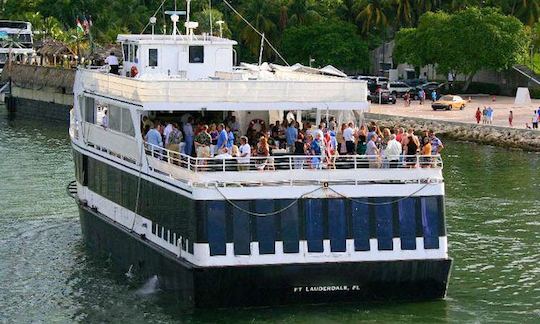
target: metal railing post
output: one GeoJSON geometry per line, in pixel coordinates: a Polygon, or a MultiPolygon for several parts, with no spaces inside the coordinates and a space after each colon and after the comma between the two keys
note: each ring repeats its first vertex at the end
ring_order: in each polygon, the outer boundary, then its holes
{"type": "Polygon", "coordinates": [[[290,156],[288,157],[289,161],[289,170],[292,170],[293,169],[292,156],[290,156]]]}

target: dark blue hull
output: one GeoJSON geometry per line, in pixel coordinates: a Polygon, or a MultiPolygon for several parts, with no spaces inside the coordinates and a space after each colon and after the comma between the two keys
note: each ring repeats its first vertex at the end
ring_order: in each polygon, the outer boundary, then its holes
{"type": "Polygon", "coordinates": [[[333,263],[215,267],[196,267],[134,233],[130,232],[96,211],[81,205],[80,214],[83,235],[89,250],[110,256],[118,270],[126,273],[131,266],[133,273],[143,279],[158,275],[160,289],[175,292],[180,307],[231,307],[262,306],[286,304],[299,304],[349,302],[404,299],[409,300],[437,299],[445,296],[452,259],[408,260],[369,262],[337,262],[333,263]]]}

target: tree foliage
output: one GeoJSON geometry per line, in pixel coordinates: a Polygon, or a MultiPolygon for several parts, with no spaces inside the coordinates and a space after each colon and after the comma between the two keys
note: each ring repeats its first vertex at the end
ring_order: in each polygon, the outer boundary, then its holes
{"type": "MultiPolygon", "coordinates": [[[[502,14],[514,16],[533,30],[533,26],[538,23],[540,15],[540,0],[228,0],[245,18],[248,22],[265,34],[265,38],[278,49],[282,49],[283,37],[290,29],[339,21],[353,26],[355,35],[359,35],[364,43],[372,49],[395,36],[398,31],[403,30],[397,37],[404,38],[408,28],[419,28],[423,21],[425,25],[429,19],[441,18],[467,8],[498,8],[502,14]],[[420,18],[426,13],[430,18],[420,18]]],[[[157,19],[156,33],[171,33],[170,17],[164,14],[164,10],[174,9],[174,1],[168,0],[161,10],[155,11],[163,0],[1,0],[0,5],[0,19],[30,20],[34,26],[34,30],[43,32],[36,37],[50,37],[62,40],[71,39],[77,17],[91,16],[93,21],[92,34],[94,41],[105,44],[114,42],[118,33],[140,33],[147,24],[150,17],[155,14],[157,19]]],[[[212,0],[212,14],[227,22],[224,26],[224,35],[240,42],[237,48],[240,60],[249,61],[257,61],[262,37],[242,20],[221,0],[212,0]]],[[[209,0],[191,0],[192,19],[199,21],[199,32],[209,32],[209,0]]],[[[276,54],[266,46],[263,59],[270,61],[280,61],[276,54]]],[[[333,65],[340,66],[340,61],[354,61],[353,57],[334,57],[333,65]]],[[[176,1],[179,10],[185,9],[185,0],[176,1]]],[[[286,50],[283,54],[288,61],[294,61],[286,50]]],[[[213,32],[217,35],[220,26],[214,25],[213,32]]],[[[411,62],[418,58],[408,57],[411,62]]]]}
{"type": "Polygon", "coordinates": [[[307,65],[310,57],[314,59],[317,66],[334,65],[349,71],[358,71],[368,67],[369,63],[368,49],[366,43],[357,35],[355,26],[349,23],[336,21],[329,21],[331,22],[318,23],[307,26],[301,26],[287,29],[283,38],[283,49],[289,59],[294,62],[300,62],[307,65]]]}
{"type": "Polygon", "coordinates": [[[454,14],[449,14],[442,12],[428,13],[421,17],[417,28],[403,29],[396,34],[396,45],[394,51],[394,59],[401,63],[410,63],[420,67],[430,64],[436,64],[439,71],[443,73],[460,73],[468,76],[468,81],[465,85],[465,91],[474,76],[480,69],[489,69],[498,70],[508,68],[519,60],[521,56],[525,54],[529,40],[520,21],[514,17],[504,15],[492,8],[477,8],[473,7],[465,9],[454,14]]]}

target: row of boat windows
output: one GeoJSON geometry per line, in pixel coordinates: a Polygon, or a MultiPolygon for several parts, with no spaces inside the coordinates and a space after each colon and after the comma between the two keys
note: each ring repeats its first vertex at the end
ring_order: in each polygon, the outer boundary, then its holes
{"type": "Polygon", "coordinates": [[[189,240],[189,251],[193,252],[193,243],[196,238],[196,220],[195,201],[141,178],[139,196],[137,192],[139,184],[137,176],[122,171],[112,166],[81,154],[74,150],[75,173],[77,181],[99,195],[104,197],[125,208],[137,213],[142,216],[149,219],[170,231],[189,240]]]}
{"type": "Polygon", "coordinates": [[[84,116],[82,116],[83,120],[89,123],[105,126],[109,129],[120,132],[133,137],[135,136],[135,130],[129,109],[116,106],[106,102],[97,100],[91,97],[81,96],[80,99],[80,105],[85,108],[81,110],[84,116]],[[105,122],[105,118],[108,120],[105,122]],[[106,113],[107,117],[105,117],[106,113]]]}
{"type": "MultiPolygon", "coordinates": [[[[303,199],[296,206],[277,215],[257,217],[247,214],[223,201],[211,201],[206,204],[206,238],[209,244],[211,255],[226,255],[226,242],[234,242],[234,254],[239,255],[250,255],[250,242],[259,242],[259,254],[275,254],[275,241],[282,241],[284,253],[298,253],[300,240],[307,241],[308,252],[323,252],[323,240],[330,240],[331,252],[346,252],[346,239],[353,239],[355,251],[370,251],[370,239],[377,238],[377,250],[394,250],[393,238],[400,238],[402,250],[417,250],[416,237],[423,237],[423,249],[439,249],[439,236],[445,236],[445,227],[443,215],[443,203],[442,196],[430,196],[408,198],[398,201],[398,198],[369,198],[352,201],[345,199],[303,199]]],[[[268,213],[290,204],[291,200],[256,200],[252,201],[237,202],[241,208],[259,213],[268,213]]]]}
{"type": "MultiPolygon", "coordinates": [[[[138,45],[132,44],[123,44],[123,58],[125,62],[139,63],[139,49],[138,45]]],[[[188,50],[189,52],[189,63],[204,63],[204,46],[189,46],[188,50]]],[[[159,63],[159,49],[155,48],[148,48],[148,67],[157,67],[159,63]]]]}

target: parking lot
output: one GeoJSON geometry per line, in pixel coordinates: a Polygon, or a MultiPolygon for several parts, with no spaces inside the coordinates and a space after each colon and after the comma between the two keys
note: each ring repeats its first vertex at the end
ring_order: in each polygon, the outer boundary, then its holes
{"type": "MultiPolygon", "coordinates": [[[[521,106],[514,105],[514,97],[502,97],[496,96],[494,102],[492,97],[488,96],[471,96],[471,100],[462,111],[458,110],[447,111],[443,110],[432,111],[430,100],[426,100],[423,105],[419,105],[419,101],[412,101],[410,106],[406,107],[403,98],[398,98],[396,104],[371,104],[369,112],[408,117],[414,117],[439,120],[452,121],[471,123],[476,123],[475,114],[478,106],[482,110],[484,106],[491,106],[494,110],[494,116],[493,125],[509,127],[508,117],[511,109],[514,114],[513,124],[515,128],[525,128],[525,123],[531,124],[531,120],[533,115],[533,111],[539,109],[540,105],[540,100],[532,100],[532,104],[521,106]]],[[[469,96],[462,96],[463,99],[469,101],[469,96]]]]}

